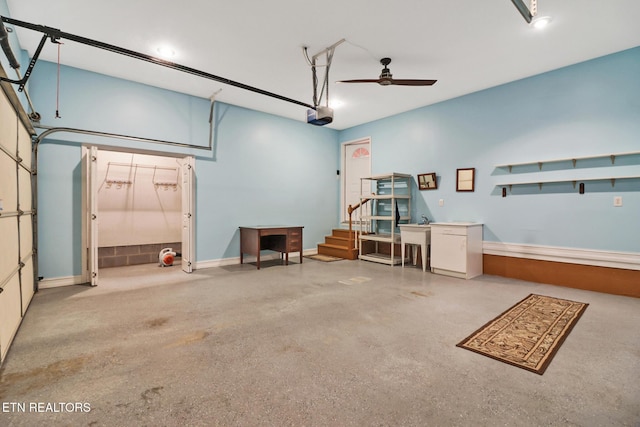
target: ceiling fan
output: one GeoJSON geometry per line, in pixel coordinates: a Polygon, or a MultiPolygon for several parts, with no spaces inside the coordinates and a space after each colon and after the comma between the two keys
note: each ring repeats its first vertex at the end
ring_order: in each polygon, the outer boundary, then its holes
{"type": "Polygon", "coordinates": [[[380,63],[384,66],[378,79],[365,79],[343,80],[338,82],[345,83],[377,83],[383,86],[393,85],[412,86],[430,86],[436,83],[437,80],[421,79],[393,79],[388,66],[391,62],[391,58],[381,58],[380,63]]]}

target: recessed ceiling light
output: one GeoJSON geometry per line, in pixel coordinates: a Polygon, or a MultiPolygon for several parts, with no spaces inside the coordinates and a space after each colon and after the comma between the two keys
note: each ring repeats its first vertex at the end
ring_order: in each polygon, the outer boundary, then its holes
{"type": "Polygon", "coordinates": [[[533,28],[540,30],[546,27],[551,21],[551,17],[547,16],[540,16],[542,17],[537,17],[532,20],[530,24],[533,28]]]}
{"type": "Polygon", "coordinates": [[[174,50],[170,47],[166,45],[157,48],[157,51],[160,56],[164,58],[171,58],[175,56],[175,50],[174,50]]]}
{"type": "Polygon", "coordinates": [[[343,106],[344,106],[344,102],[342,100],[336,99],[332,99],[331,101],[330,99],[329,106],[330,108],[337,109],[343,106]]]}

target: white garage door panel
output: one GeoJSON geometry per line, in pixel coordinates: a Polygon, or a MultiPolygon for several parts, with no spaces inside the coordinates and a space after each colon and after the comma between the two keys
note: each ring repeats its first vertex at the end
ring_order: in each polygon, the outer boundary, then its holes
{"type": "Polygon", "coordinates": [[[0,236],[2,236],[2,245],[5,249],[0,259],[0,284],[11,275],[10,274],[18,267],[18,217],[0,217],[0,236]]]}
{"type": "Polygon", "coordinates": [[[21,167],[20,167],[18,171],[19,183],[19,195],[20,209],[26,212],[31,211],[32,207],[32,198],[31,177],[30,172],[21,167]]]}
{"type": "Polygon", "coordinates": [[[29,258],[23,261],[25,265],[21,271],[21,281],[22,303],[22,316],[24,316],[34,294],[34,279],[33,258],[29,256],[29,258]]]}
{"type": "Polygon", "coordinates": [[[33,252],[32,180],[31,172],[32,164],[32,146],[29,125],[20,121],[17,115],[25,113],[17,102],[15,108],[7,98],[4,85],[0,93],[0,198],[1,202],[0,213],[0,242],[2,249],[0,256],[0,324],[0,363],[4,360],[24,314],[34,294],[34,278],[37,267],[34,263],[33,252]],[[19,211],[23,211],[25,215],[19,216],[19,211]]]}
{"type": "Polygon", "coordinates": [[[0,295],[0,360],[4,360],[7,351],[21,321],[20,289],[19,284],[19,277],[17,272],[8,283],[4,286],[4,290],[0,295]]]}
{"type": "Polygon", "coordinates": [[[33,242],[31,215],[25,215],[19,218],[20,224],[20,257],[23,258],[27,257],[32,251],[33,242]]]}
{"type": "Polygon", "coordinates": [[[17,204],[17,182],[16,165],[15,161],[8,156],[3,152],[0,151],[0,197],[3,201],[3,213],[10,212],[16,212],[17,204]]]}
{"type": "Polygon", "coordinates": [[[30,136],[26,130],[23,126],[19,126],[18,131],[18,145],[19,155],[22,160],[21,164],[25,166],[27,169],[31,169],[32,147],[31,140],[30,136]]]}
{"type": "Polygon", "coordinates": [[[8,149],[11,153],[15,154],[16,150],[17,126],[17,117],[4,92],[0,91],[0,144],[8,149]]]}

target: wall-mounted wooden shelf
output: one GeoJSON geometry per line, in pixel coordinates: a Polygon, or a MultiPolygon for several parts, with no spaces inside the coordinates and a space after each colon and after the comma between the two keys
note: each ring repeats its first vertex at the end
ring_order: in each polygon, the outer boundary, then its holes
{"type": "MultiPolygon", "coordinates": [[[[632,151],[607,154],[576,157],[560,158],[528,162],[500,164],[495,168],[508,168],[510,175],[515,167],[537,165],[541,172],[544,164],[567,162],[571,162],[573,167],[562,167],[553,170],[556,172],[567,171],[563,177],[549,177],[553,172],[549,171],[542,174],[534,172],[526,175],[534,175],[534,180],[530,177],[521,180],[513,179],[517,174],[511,175],[509,181],[498,183],[494,186],[503,188],[502,196],[506,196],[506,187],[511,191],[514,186],[526,186],[537,185],[541,191],[545,183],[546,184],[572,183],[575,189],[578,182],[610,181],[612,188],[615,187],[616,181],[623,180],[640,179],[640,169],[635,165],[615,166],[615,162],[616,158],[627,156],[640,155],[640,151],[632,151]],[[591,172],[589,176],[581,176],[574,171],[578,161],[598,159],[607,159],[608,157],[611,161],[611,165],[615,167],[615,171],[612,175],[613,168],[604,168],[598,173],[591,172]]],[[[584,193],[584,186],[580,185],[580,193],[584,193]]]]}
{"type": "Polygon", "coordinates": [[[596,181],[610,181],[612,186],[615,187],[615,183],[617,180],[636,179],[640,179],[640,175],[619,175],[621,176],[597,177],[574,179],[576,178],[566,179],[533,180],[529,181],[499,183],[495,185],[498,187],[509,187],[509,191],[514,186],[520,186],[533,185],[537,184],[541,190],[544,184],[557,183],[566,183],[571,182],[575,188],[577,182],[596,181]]]}
{"type": "Polygon", "coordinates": [[[535,165],[537,164],[541,171],[544,164],[566,162],[571,161],[575,169],[578,160],[590,160],[595,159],[610,158],[612,165],[615,164],[615,158],[620,157],[634,155],[640,155],[640,151],[634,151],[630,152],[623,152],[608,154],[574,157],[550,159],[529,162],[511,163],[497,165],[496,168],[508,168],[511,174],[513,167],[535,165]]]}

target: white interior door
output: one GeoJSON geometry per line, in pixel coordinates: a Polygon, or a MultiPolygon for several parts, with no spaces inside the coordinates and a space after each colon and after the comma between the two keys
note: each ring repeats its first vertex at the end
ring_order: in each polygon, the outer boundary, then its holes
{"type": "Polygon", "coordinates": [[[83,196],[85,201],[83,204],[83,226],[84,230],[83,255],[83,273],[82,281],[97,287],[99,274],[98,267],[98,205],[97,201],[98,197],[97,178],[97,162],[98,150],[96,146],[90,147],[82,147],[83,196]]]}
{"type": "MultiPolygon", "coordinates": [[[[361,192],[370,194],[370,182],[366,181],[364,183],[368,188],[361,188],[361,178],[371,176],[371,159],[370,138],[344,143],[342,149],[343,179],[341,204],[342,218],[343,223],[349,221],[348,209],[349,205],[354,206],[360,202],[361,192]]],[[[355,212],[351,220],[356,221],[360,215],[355,212]]],[[[368,205],[365,204],[363,214],[367,213],[368,205]]]]}
{"type": "Polygon", "coordinates": [[[194,169],[195,161],[194,157],[186,157],[182,159],[182,252],[182,270],[188,273],[193,272],[193,262],[195,254],[194,246],[195,240],[194,236],[195,226],[195,215],[194,169]]]}

